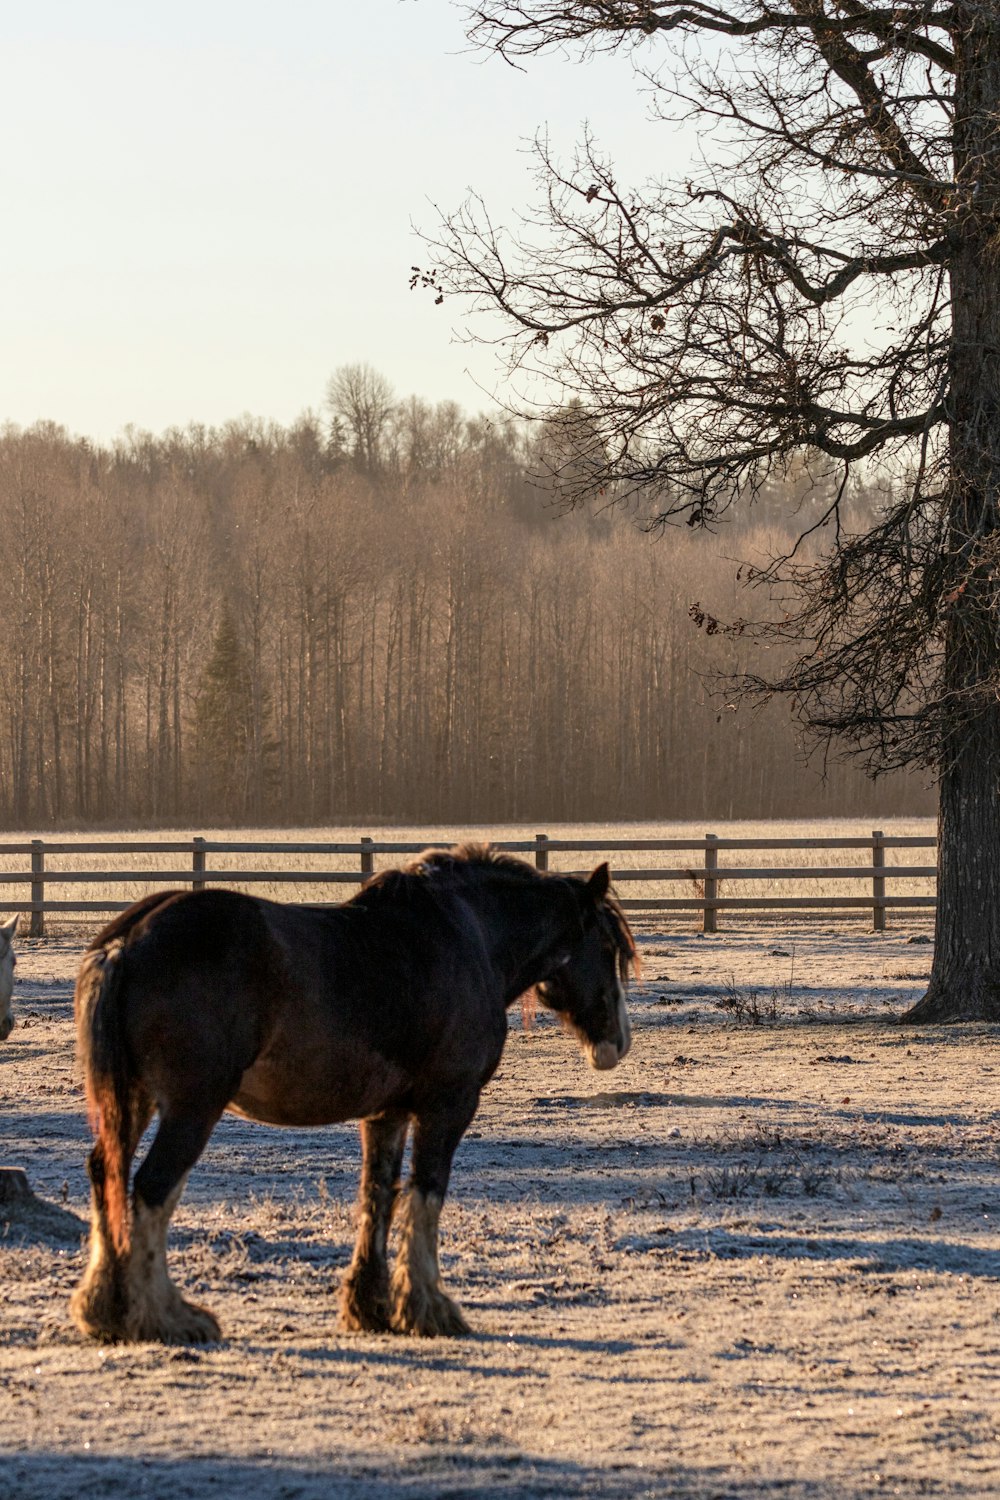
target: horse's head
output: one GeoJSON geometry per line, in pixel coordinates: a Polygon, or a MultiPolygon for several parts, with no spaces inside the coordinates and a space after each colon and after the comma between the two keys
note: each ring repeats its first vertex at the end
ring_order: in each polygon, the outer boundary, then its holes
{"type": "Polygon", "coordinates": [[[626,988],[630,971],[637,970],[637,957],[633,938],[622,910],[611,893],[609,868],[606,862],[595,869],[589,880],[567,879],[579,908],[579,929],[565,949],[558,952],[556,966],[536,988],[540,1001],[559,1014],[576,1034],[592,1067],[601,1071],[613,1068],[624,1058],[631,1044],[631,1031],[626,1005],[626,988]]]}
{"type": "Polygon", "coordinates": [[[7,924],[0,924],[0,1041],[5,1040],[13,1028],[14,1023],[11,1005],[13,992],[15,957],[12,942],[19,918],[15,915],[7,924]]]}

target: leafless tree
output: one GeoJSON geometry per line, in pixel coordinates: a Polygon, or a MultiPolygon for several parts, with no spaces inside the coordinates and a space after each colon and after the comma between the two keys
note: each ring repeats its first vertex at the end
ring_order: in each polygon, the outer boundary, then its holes
{"type": "MultiPolygon", "coordinates": [[[[624,51],[643,69],[661,119],[687,110],[715,127],[716,159],[678,185],[625,186],[589,136],[566,166],[541,138],[536,147],[541,206],[511,231],[496,225],[480,198],[443,220],[430,269],[414,279],[503,315],[510,361],[557,382],[555,421],[570,395],[582,402],[607,457],[598,482],[610,499],[652,495],[654,519],[707,527],[803,459],[830,495],[783,556],[749,574],[763,589],[762,621],[728,620],[724,629],[797,646],[790,665],[748,677],[750,692],[786,694],[807,728],[859,752],[873,772],[911,764],[931,768],[939,783],[939,899],[935,956],[929,989],[910,1019],[1000,1018],[1000,4],[987,0],[488,0],[470,11],[471,38],[519,66],[546,48],[624,51]],[[860,482],[885,489],[877,514],[859,530],[848,519],[848,499],[860,482]]],[[[698,622],[718,633],[720,620],[697,609],[698,622]]]]}
{"type": "Polygon", "coordinates": [[[327,404],[335,421],[341,424],[349,440],[355,461],[366,472],[375,473],[381,465],[383,439],[395,406],[392,388],[386,378],[367,364],[351,364],[340,367],[330,378],[327,388],[327,404]]]}
{"type": "MultiPolygon", "coordinates": [[[[620,517],[560,514],[560,488],[546,506],[524,478],[527,463],[557,461],[563,433],[544,430],[529,444],[518,426],[408,402],[395,456],[374,480],[327,452],[316,429],[246,421],[154,437],[132,433],[109,452],[50,426],[0,430],[0,517],[7,567],[0,571],[0,823],[19,828],[176,823],[204,817],[317,824],[364,818],[478,824],[516,819],[777,816],[924,811],[924,789],[901,775],[874,789],[856,766],[836,765],[825,787],[797,760],[793,724],[773,706],[756,715],[722,712],[706,698],[699,675],[718,655],[719,639],[692,630],[686,614],[693,592],[718,618],[736,611],[732,568],[697,536],[680,531],[673,548],[655,548],[620,517]]],[[[779,513],[776,484],[739,534],[742,547],[764,556],[762,521],[779,513]]],[[[733,671],[754,660],[754,641],[722,637],[723,666],[733,671]]]]}

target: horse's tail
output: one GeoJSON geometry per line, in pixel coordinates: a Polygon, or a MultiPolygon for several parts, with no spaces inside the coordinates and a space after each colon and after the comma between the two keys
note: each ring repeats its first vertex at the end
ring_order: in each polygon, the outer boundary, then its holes
{"type": "Polygon", "coordinates": [[[116,938],[86,951],[77,978],[74,1003],[76,1020],[78,1055],[83,1074],[89,1118],[98,1145],[90,1159],[95,1188],[102,1194],[112,1241],[119,1254],[126,1252],[129,1243],[128,1202],[128,1177],[134,1147],[133,1114],[136,1086],[127,1055],[124,1024],[124,942],[116,938]]]}

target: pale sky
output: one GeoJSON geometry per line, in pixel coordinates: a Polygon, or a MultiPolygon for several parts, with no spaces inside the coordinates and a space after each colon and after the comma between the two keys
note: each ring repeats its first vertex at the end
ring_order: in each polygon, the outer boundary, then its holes
{"type": "Polygon", "coordinates": [[[106,441],[128,424],[156,431],[194,421],[213,425],[245,413],[288,422],[307,407],[321,409],[326,379],[339,364],[365,361],[381,371],[401,395],[456,400],[469,411],[485,408],[500,376],[493,356],[455,342],[457,311],[408,290],[409,266],[428,259],[410,224],[434,225],[433,203],[456,209],[470,186],[482,191],[498,221],[530,197],[525,146],[540,126],[568,158],[586,120],[630,176],[684,172],[684,141],[668,127],[646,123],[646,107],[625,57],[584,66],[552,57],[522,73],[467,48],[460,6],[437,0],[186,0],[155,8],[144,0],[46,0],[36,5],[5,5],[0,65],[2,238],[0,242],[1,422],[56,421],[83,435],[106,441]]]}

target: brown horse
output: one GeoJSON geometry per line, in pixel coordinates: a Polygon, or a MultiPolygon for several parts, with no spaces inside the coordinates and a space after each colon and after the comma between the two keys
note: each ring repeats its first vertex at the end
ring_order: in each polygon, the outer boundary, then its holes
{"type": "Polygon", "coordinates": [[[531,988],[574,1029],[593,1067],[613,1068],[631,1045],[624,986],[637,958],[628,925],[610,890],[606,863],[588,879],[545,873],[486,847],[428,852],[407,869],[378,875],[344,905],[328,910],[276,903],[229,891],[163,892],[139,902],[107,926],[89,947],[81,964],[75,998],[79,1048],[96,1142],[88,1161],[92,1190],[91,1257],[70,1307],[80,1329],[103,1340],[210,1341],[221,1333],[213,1314],[183,1299],[167,1273],[165,1235],[185,1182],[224,1110],[278,1125],[312,1126],[359,1118],[363,1149],[357,1242],[341,1298],[341,1320],[348,1329],[448,1335],[468,1331],[462,1314],[440,1285],[437,1228],[453,1155],[502,1056],[510,1004],[531,988]],[[399,1253],[390,1282],[386,1250],[407,1133],[412,1126],[412,1160],[399,1253]],[[128,1183],[132,1157],[155,1110],[160,1120],[151,1148],[135,1175],[130,1212],[128,1183]]]}

